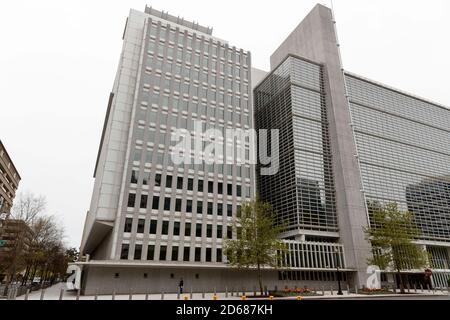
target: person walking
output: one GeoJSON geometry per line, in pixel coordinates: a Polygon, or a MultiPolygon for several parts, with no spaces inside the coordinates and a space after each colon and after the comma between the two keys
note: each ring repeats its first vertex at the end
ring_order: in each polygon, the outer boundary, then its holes
{"type": "Polygon", "coordinates": [[[181,278],[179,284],[179,288],[180,294],[183,294],[183,290],[184,284],[183,278],[181,278]]]}

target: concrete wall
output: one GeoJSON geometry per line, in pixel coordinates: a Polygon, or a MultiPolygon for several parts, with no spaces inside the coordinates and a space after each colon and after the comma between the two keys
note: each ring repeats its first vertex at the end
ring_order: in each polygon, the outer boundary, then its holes
{"type": "MultiPolygon", "coordinates": [[[[163,291],[166,293],[177,293],[180,279],[183,278],[185,292],[190,292],[192,287],[192,292],[213,292],[215,288],[219,292],[225,292],[226,287],[228,291],[246,289],[248,293],[258,287],[257,275],[255,271],[241,271],[234,269],[197,269],[163,268],[151,268],[95,267],[91,266],[83,270],[84,276],[83,294],[88,295],[93,295],[96,291],[100,294],[110,294],[114,291],[118,294],[129,294],[132,287],[133,293],[160,293],[163,291]],[[119,273],[119,277],[115,278],[115,273],[119,273]],[[144,279],[144,273],[148,275],[144,279]]],[[[303,281],[287,281],[278,280],[278,275],[277,271],[265,271],[263,277],[263,283],[269,290],[273,290],[277,286],[278,289],[283,289],[286,285],[290,288],[301,287],[315,288],[319,291],[323,287],[328,291],[330,288],[337,289],[337,282],[303,281]]],[[[343,288],[346,288],[346,283],[342,282],[343,288]]]]}
{"type": "Polygon", "coordinates": [[[112,92],[114,96],[110,108],[109,116],[106,120],[104,136],[100,147],[98,163],[95,174],[95,183],[90,208],[86,218],[81,245],[81,254],[91,253],[115,223],[120,206],[119,201],[122,197],[121,189],[125,166],[130,132],[130,125],[135,98],[138,71],[141,54],[142,41],[144,32],[144,25],[147,15],[131,9],[126,28],[122,51],[112,92]],[[109,227],[105,229],[101,224],[109,227]]]}
{"type": "Polygon", "coordinates": [[[355,156],[356,150],[352,129],[350,125],[351,119],[346,92],[345,83],[331,9],[318,4],[271,56],[271,65],[272,71],[290,53],[315,61],[324,65],[325,90],[328,113],[328,118],[330,122],[330,132],[331,148],[333,156],[333,169],[335,178],[336,200],[340,233],[340,240],[345,247],[347,266],[358,271],[354,281],[360,286],[365,285],[367,275],[366,271],[367,265],[366,261],[370,254],[370,247],[364,236],[363,227],[367,226],[368,222],[360,176],[359,165],[355,156]]]}

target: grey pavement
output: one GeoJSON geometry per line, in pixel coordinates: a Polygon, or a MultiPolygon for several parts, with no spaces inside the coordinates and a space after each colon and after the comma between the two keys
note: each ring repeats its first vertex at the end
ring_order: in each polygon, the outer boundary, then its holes
{"type": "MultiPolygon", "coordinates": [[[[337,296],[335,292],[325,291],[324,295],[318,296],[302,297],[303,300],[392,300],[450,300],[450,294],[446,291],[435,291],[434,293],[430,291],[422,293],[399,295],[374,295],[370,296],[358,294],[348,294],[345,290],[343,296],[337,296]]],[[[28,296],[28,300],[40,300],[42,296],[44,300],[59,300],[62,292],[62,299],[65,300],[95,300],[112,300],[113,295],[83,296],[77,297],[76,291],[67,291],[64,283],[60,283],[46,289],[42,295],[42,290],[31,292],[28,296]]],[[[214,293],[204,293],[194,292],[191,296],[190,292],[178,295],[174,293],[158,294],[133,294],[131,298],[129,294],[114,295],[115,300],[193,300],[214,300],[214,293]]],[[[241,300],[241,296],[231,296],[231,293],[228,293],[228,297],[225,293],[217,293],[215,296],[217,300],[241,300]]],[[[283,300],[297,300],[297,296],[284,298],[275,298],[274,300],[282,299],[283,300]]],[[[16,300],[26,300],[25,294],[16,298],[16,300]]],[[[262,300],[268,300],[266,298],[262,300]]]]}

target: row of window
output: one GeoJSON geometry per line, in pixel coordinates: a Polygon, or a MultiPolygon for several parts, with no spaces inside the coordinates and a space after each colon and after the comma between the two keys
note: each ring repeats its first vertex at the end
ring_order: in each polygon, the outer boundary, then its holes
{"type": "MultiPolygon", "coordinates": [[[[206,191],[210,194],[219,194],[231,196],[233,195],[233,184],[226,184],[226,190],[224,187],[224,183],[218,182],[217,184],[212,181],[207,181],[207,184],[204,183],[204,180],[199,179],[197,182],[197,191],[202,192],[206,191]]],[[[170,188],[174,187],[174,180],[172,175],[166,175],[165,183],[163,183],[162,178],[162,174],[158,173],[155,176],[154,187],[161,187],[170,188]]],[[[131,184],[137,184],[139,180],[139,172],[136,170],[132,170],[131,179],[131,184]]],[[[183,190],[184,178],[180,176],[176,178],[176,189],[183,190]]],[[[187,178],[187,191],[194,191],[194,178],[187,178]]],[[[144,172],[143,181],[142,180],[143,185],[148,185],[150,177],[151,172],[144,172]]],[[[241,198],[242,194],[242,185],[236,185],[236,196],[241,198]]]]}
{"type": "MultiPolygon", "coordinates": [[[[184,237],[190,237],[195,235],[195,237],[201,237],[204,235],[208,238],[213,238],[213,224],[206,224],[205,234],[203,234],[202,228],[203,224],[199,223],[195,224],[195,230],[193,230],[191,222],[184,222],[184,237]]],[[[169,221],[165,220],[159,222],[160,229],[158,233],[158,220],[150,220],[148,230],[149,234],[154,235],[158,234],[165,235],[169,235],[169,221]]],[[[232,239],[233,235],[231,226],[226,226],[226,234],[224,234],[223,225],[216,225],[216,238],[221,239],[225,237],[225,235],[227,239],[232,239]]],[[[126,218],[124,226],[124,232],[129,233],[133,232],[133,223],[134,219],[130,218],[126,218]]],[[[180,236],[181,228],[181,222],[175,221],[172,226],[171,235],[176,236],[180,236]]],[[[136,233],[143,234],[145,231],[145,219],[137,219],[136,233]]],[[[236,232],[241,233],[240,228],[238,228],[236,232]]]]}
{"type": "MultiPolygon", "coordinates": [[[[167,261],[179,261],[179,246],[172,246],[172,249],[170,257],[168,254],[167,246],[163,245],[159,246],[159,255],[157,258],[155,255],[155,245],[149,245],[147,251],[147,255],[146,259],[150,261],[152,260],[167,261]]],[[[134,250],[133,254],[132,259],[137,260],[143,260],[142,253],[143,253],[141,244],[136,244],[134,250]]],[[[129,258],[130,244],[122,244],[120,258],[123,260],[128,260],[129,258]]],[[[190,261],[191,247],[184,247],[182,253],[182,261],[190,261]]],[[[194,261],[199,262],[201,261],[202,248],[198,247],[194,248],[194,261]]],[[[212,248],[205,248],[205,262],[212,262],[212,248]]],[[[222,262],[222,249],[217,247],[216,252],[216,262],[222,262]]]]}
{"type": "MultiPolygon", "coordinates": [[[[226,74],[230,77],[235,77],[238,79],[242,78],[246,80],[248,79],[248,70],[244,68],[242,69],[238,66],[230,64],[226,64],[223,62],[218,62],[215,58],[211,59],[211,64],[208,63],[210,59],[206,56],[201,57],[199,53],[192,54],[192,52],[183,50],[183,48],[179,48],[177,49],[171,46],[157,45],[156,42],[149,41],[148,58],[151,62],[155,53],[160,60],[164,57],[166,48],[167,48],[166,57],[167,55],[167,60],[172,61],[176,58],[179,65],[184,60],[186,65],[184,66],[190,68],[192,62],[196,70],[201,68],[206,71],[210,69],[213,74],[219,72],[224,75],[226,74]]],[[[199,77],[193,77],[193,79],[202,81],[199,77]]],[[[158,65],[157,63],[157,69],[161,70],[158,65]]]]}
{"type": "MultiPolygon", "coordinates": [[[[309,281],[337,281],[338,277],[337,272],[311,271],[278,271],[278,280],[309,281]]],[[[340,280],[346,283],[347,279],[347,274],[344,272],[340,272],[340,280]]]]}
{"type": "Polygon", "coordinates": [[[228,60],[237,64],[248,65],[249,63],[248,59],[249,55],[245,53],[241,53],[240,51],[235,51],[230,48],[226,48],[224,44],[215,43],[215,40],[207,38],[207,37],[203,39],[195,34],[180,32],[171,28],[167,28],[161,24],[158,29],[157,24],[152,24],[150,31],[150,42],[154,41],[158,37],[160,42],[164,43],[167,39],[169,43],[176,44],[180,47],[185,47],[190,51],[203,51],[205,55],[209,56],[210,54],[214,57],[218,57],[224,60],[228,60]]]}
{"type": "MultiPolygon", "coordinates": [[[[229,176],[243,177],[250,178],[251,171],[249,166],[240,165],[236,159],[235,173],[233,175],[233,165],[220,163],[208,164],[205,160],[198,164],[194,164],[194,158],[192,155],[187,162],[179,165],[178,168],[184,168],[185,165],[187,169],[193,170],[197,170],[199,175],[202,171],[204,173],[214,173],[222,175],[226,173],[229,176]],[[226,172],[223,171],[225,167],[226,172]]],[[[136,146],[133,155],[133,161],[138,163],[142,162],[150,164],[163,165],[175,167],[175,163],[173,162],[172,155],[160,150],[156,154],[156,158],[153,162],[153,149],[147,149],[144,159],[142,159],[143,151],[142,147],[136,146]]],[[[149,179],[148,172],[143,175],[147,175],[145,179],[149,179]]],[[[248,191],[250,187],[246,187],[248,191]]],[[[248,196],[251,192],[247,192],[248,196]]]]}
{"type": "MultiPolygon", "coordinates": [[[[166,80],[162,89],[159,87],[154,87],[151,93],[144,90],[143,99],[141,106],[142,111],[138,110],[138,119],[155,123],[159,116],[151,112],[146,116],[143,108],[148,105],[148,101],[152,101],[153,106],[161,105],[163,111],[167,114],[165,110],[172,106],[172,110],[179,110],[187,112],[191,114],[193,120],[195,114],[199,119],[202,115],[210,118],[227,121],[236,124],[244,123],[244,125],[250,125],[250,118],[248,108],[249,101],[238,96],[234,96],[230,93],[226,94],[212,90],[208,90],[203,87],[191,86],[181,87],[181,94],[177,90],[181,83],[175,82],[173,86],[175,91],[170,90],[170,81],[166,80]],[[235,112],[240,116],[233,116],[235,112]],[[171,104],[168,100],[172,97],[171,104]],[[163,89],[167,86],[167,91],[163,89]],[[244,113],[240,112],[243,108],[244,113]],[[224,109],[226,104],[227,110],[224,109]],[[164,90],[164,94],[160,93],[164,90]]],[[[167,121],[168,120],[158,122],[164,125],[175,126],[177,123],[175,119],[167,121]]]]}
{"type": "MultiPolygon", "coordinates": [[[[152,210],[158,210],[161,208],[166,211],[170,211],[171,207],[172,199],[168,197],[161,198],[163,201],[162,206],[160,206],[160,196],[153,196],[152,205],[152,210]]],[[[193,200],[186,200],[186,206],[184,211],[182,205],[182,199],[175,199],[175,212],[180,212],[193,213],[193,200]]],[[[128,199],[128,208],[134,208],[136,204],[136,193],[130,193],[128,199]]],[[[139,206],[140,209],[147,209],[148,195],[141,195],[139,206]]],[[[217,203],[216,212],[217,216],[222,216],[224,213],[224,203],[217,203]]],[[[207,202],[207,215],[214,215],[214,204],[211,202],[207,202]]],[[[228,217],[232,217],[233,213],[233,208],[232,204],[226,204],[226,213],[228,217]]],[[[197,201],[197,205],[196,214],[203,214],[203,201],[197,201]]],[[[237,215],[240,211],[240,207],[238,204],[237,209],[237,215]]]]}

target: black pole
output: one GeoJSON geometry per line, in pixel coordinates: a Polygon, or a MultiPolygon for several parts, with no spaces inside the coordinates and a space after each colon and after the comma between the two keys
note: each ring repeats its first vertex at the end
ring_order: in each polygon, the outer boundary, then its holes
{"type": "Polygon", "coordinates": [[[335,251],[336,255],[337,271],[338,289],[337,295],[343,295],[342,289],[341,286],[341,276],[339,268],[339,263],[340,263],[338,251],[337,250],[335,251]]]}

